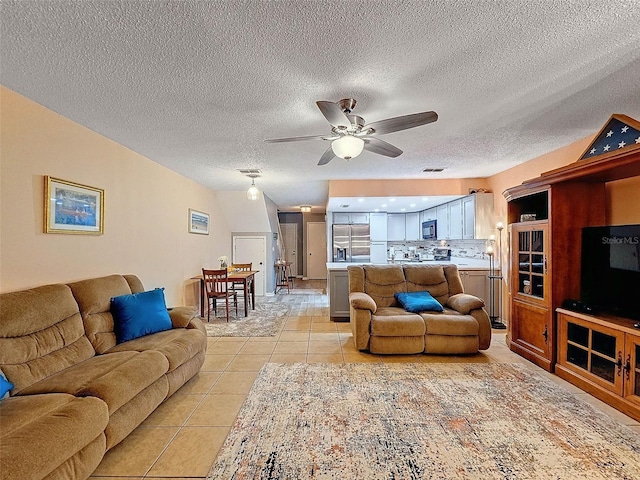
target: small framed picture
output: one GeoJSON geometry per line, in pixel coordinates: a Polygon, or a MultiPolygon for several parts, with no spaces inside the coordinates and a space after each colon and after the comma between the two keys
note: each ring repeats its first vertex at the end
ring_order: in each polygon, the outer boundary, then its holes
{"type": "Polygon", "coordinates": [[[189,233],[202,234],[209,235],[209,214],[198,211],[197,210],[189,209],[189,233]]]}
{"type": "Polygon", "coordinates": [[[104,230],[104,190],[64,180],[45,175],[45,193],[44,198],[45,220],[45,233],[84,234],[102,235],[104,230]]]}

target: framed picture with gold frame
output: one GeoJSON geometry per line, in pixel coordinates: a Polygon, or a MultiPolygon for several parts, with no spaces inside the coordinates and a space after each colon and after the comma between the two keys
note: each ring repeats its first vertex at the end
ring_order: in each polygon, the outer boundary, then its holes
{"type": "Polygon", "coordinates": [[[82,234],[101,235],[104,231],[104,190],[48,176],[45,177],[44,212],[45,210],[44,229],[45,233],[82,234]]]}
{"type": "Polygon", "coordinates": [[[209,235],[209,221],[210,219],[209,214],[192,209],[189,209],[189,233],[209,235]]]}

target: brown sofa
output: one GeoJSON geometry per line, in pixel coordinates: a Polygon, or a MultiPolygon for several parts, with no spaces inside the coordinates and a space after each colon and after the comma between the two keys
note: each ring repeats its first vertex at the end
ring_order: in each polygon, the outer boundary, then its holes
{"type": "Polygon", "coordinates": [[[491,324],[482,299],[464,293],[456,264],[435,265],[429,264],[386,265],[348,266],[349,281],[350,321],[355,345],[359,350],[379,354],[414,354],[422,352],[432,354],[470,354],[489,348],[491,339],[491,324]],[[396,301],[395,294],[401,292],[414,292],[427,291],[445,308],[443,312],[408,312],[396,301]]]}
{"type": "Polygon", "coordinates": [[[197,373],[204,362],[207,343],[205,328],[192,307],[178,307],[169,311],[172,328],[117,344],[110,304],[112,297],[145,291],[140,280],[132,275],[113,275],[69,284],[56,284],[0,295],[0,370],[14,386],[9,397],[0,401],[0,471],[4,479],[66,479],[87,478],[99,464],[106,451],[118,444],[184,383],[197,373]]]}

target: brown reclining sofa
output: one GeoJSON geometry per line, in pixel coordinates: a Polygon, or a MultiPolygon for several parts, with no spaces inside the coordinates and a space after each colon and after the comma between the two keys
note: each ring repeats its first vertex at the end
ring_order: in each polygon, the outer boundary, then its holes
{"type": "Polygon", "coordinates": [[[151,414],[159,405],[198,372],[204,362],[207,344],[206,332],[193,307],[179,307],[169,310],[170,322],[167,329],[117,344],[113,316],[110,310],[110,298],[144,291],[142,282],[134,275],[111,275],[67,284],[54,284],[0,295],[0,372],[14,386],[8,397],[0,400],[0,470],[2,479],[84,479],[91,475],[107,451],[119,443],[151,414]]]}

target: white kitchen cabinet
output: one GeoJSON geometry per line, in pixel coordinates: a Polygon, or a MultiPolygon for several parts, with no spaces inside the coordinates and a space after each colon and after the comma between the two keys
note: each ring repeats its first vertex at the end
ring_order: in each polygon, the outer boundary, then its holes
{"type": "MultiPolygon", "coordinates": [[[[491,316],[490,307],[490,287],[489,270],[464,270],[464,266],[460,266],[459,272],[463,287],[465,293],[473,295],[485,301],[485,309],[491,316]]],[[[500,312],[499,297],[499,290],[500,286],[497,280],[494,284],[494,315],[499,316],[500,312]]],[[[494,275],[500,276],[499,270],[494,275]]]]}
{"type": "Polygon", "coordinates": [[[371,263],[376,264],[387,264],[387,242],[375,241],[370,242],[370,259],[371,263]]]}
{"type": "Polygon", "coordinates": [[[387,213],[374,212],[369,214],[370,226],[370,237],[371,241],[387,241],[387,213]]]}
{"type": "Polygon", "coordinates": [[[431,220],[435,220],[436,218],[436,207],[434,207],[429,209],[421,211],[421,217],[420,221],[421,223],[425,221],[431,220]]]}
{"type": "Polygon", "coordinates": [[[405,224],[406,220],[405,218],[405,214],[389,213],[391,214],[387,214],[387,241],[405,241],[405,224]]]}
{"type": "Polygon", "coordinates": [[[330,311],[330,317],[349,318],[350,314],[349,295],[349,280],[347,270],[328,270],[328,288],[327,288],[330,311]]]}
{"type": "Polygon", "coordinates": [[[449,213],[449,239],[462,239],[463,231],[463,226],[462,199],[461,199],[450,202],[447,204],[449,213]]]}
{"type": "Polygon", "coordinates": [[[405,213],[405,240],[412,241],[422,240],[421,230],[420,212],[405,213]]]}
{"type": "Polygon", "coordinates": [[[341,213],[333,212],[333,224],[369,224],[369,213],[353,213],[339,212],[341,213]]]}
{"type": "Polygon", "coordinates": [[[484,300],[488,307],[489,302],[489,278],[488,280],[489,270],[463,270],[462,266],[459,272],[465,293],[473,295],[484,300]]]}
{"type": "Polygon", "coordinates": [[[436,226],[437,232],[437,236],[438,240],[449,239],[449,210],[447,204],[443,204],[436,207],[436,218],[437,222],[436,226]]]}
{"type": "Polygon", "coordinates": [[[493,195],[490,193],[478,193],[462,198],[463,226],[462,239],[487,239],[492,233],[495,234],[494,230],[493,203],[493,195]]]}

